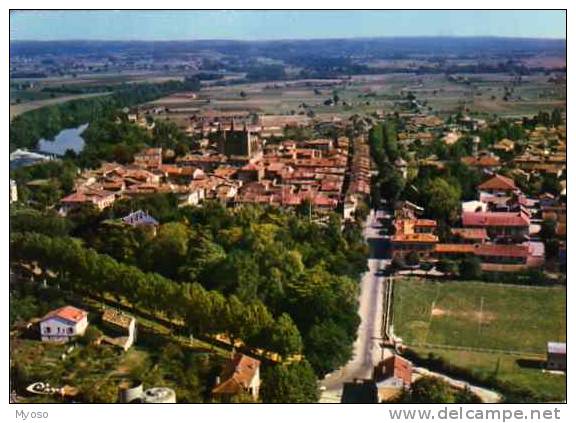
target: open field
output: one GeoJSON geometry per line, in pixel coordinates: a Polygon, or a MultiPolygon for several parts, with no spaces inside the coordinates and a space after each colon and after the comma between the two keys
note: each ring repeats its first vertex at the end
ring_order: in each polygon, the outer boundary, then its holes
{"type": "Polygon", "coordinates": [[[529,363],[535,363],[545,359],[545,355],[538,356],[528,355],[514,355],[440,349],[420,348],[414,348],[415,352],[424,357],[431,353],[442,358],[454,366],[470,369],[475,376],[484,379],[493,376],[501,381],[510,383],[519,388],[526,389],[539,394],[549,395],[557,401],[563,401],[566,397],[566,375],[545,373],[539,368],[531,367],[529,363]]]}
{"type": "Polygon", "coordinates": [[[108,95],[111,93],[92,93],[90,94],[84,94],[65,96],[40,100],[29,101],[24,103],[16,104],[10,104],[10,120],[17,116],[28,111],[37,109],[48,106],[62,103],[73,100],[99,96],[108,95]]]}
{"type": "Polygon", "coordinates": [[[394,285],[394,330],[409,346],[446,345],[470,348],[502,350],[529,353],[545,353],[547,341],[566,341],[566,290],[561,288],[526,287],[469,282],[427,282],[411,279],[400,279],[394,285]]]}
{"type": "Polygon", "coordinates": [[[461,111],[482,116],[497,114],[511,117],[532,116],[543,110],[550,111],[557,107],[564,109],[566,104],[565,84],[555,84],[544,74],[524,76],[521,82],[516,82],[514,76],[507,74],[472,74],[447,76],[443,74],[400,74],[358,75],[347,78],[328,80],[302,80],[249,83],[225,86],[204,87],[196,98],[187,98],[180,96],[171,96],[151,102],[149,106],[162,106],[170,109],[166,117],[183,124],[198,110],[243,111],[264,114],[305,114],[311,111],[317,116],[328,117],[332,116],[347,117],[356,113],[407,111],[406,95],[411,91],[428,112],[444,115],[452,114],[461,111]],[[336,104],[325,104],[336,93],[340,101],[336,104]]]}

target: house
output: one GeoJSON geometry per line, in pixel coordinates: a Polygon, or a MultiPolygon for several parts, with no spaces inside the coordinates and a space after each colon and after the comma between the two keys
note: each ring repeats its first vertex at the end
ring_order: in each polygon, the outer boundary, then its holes
{"type": "Polygon", "coordinates": [[[391,399],[395,397],[404,390],[410,388],[412,381],[413,366],[410,361],[396,354],[384,359],[376,368],[374,376],[378,392],[379,402],[391,399]]]}
{"type": "Polygon", "coordinates": [[[552,370],[566,371],[566,343],[554,342],[548,342],[547,347],[547,363],[546,365],[547,369],[552,370]]]}
{"type": "Polygon", "coordinates": [[[83,335],[88,325],[87,312],[72,306],[65,306],[50,312],[43,317],[40,322],[40,334],[43,342],[68,342],[74,337],[83,335]]]}
{"type": "Polygon", "coordinates": [[[488,234],[485,228],[452,228],[451,231],[452,236],[457,239],[458,242],[468,244],[479,244],[483,243],[488,240],[488,234]]]}
{"type": "Polygon", "coordinates": [[[395,233],[392,237],[392,257],[405,256],[412,252],[416,252],[421,257],[427,257],[433,252],[434,246],[438,241],[438,237],[435,233],[437,224],[435,220],[419,219],[396,219],[394,224],[395,228],[395,233]]]}
{"type": "Polygon", "coordinates": [[[262,180],[264,178],[265,170],[261,164],[250,163],[240,168],[237,172],[237,176],[238,180],[245,182],[249,182],[258,181],[262,180]]]}
{"type": "Polygon", "coordinates": [[[118,310],[107,308],[102,315],[102,326],[107,334],[104,338],[104,341],[119,347],[126,351],[132,346],[136,338],[136,319],[133,317],[118,310]]]}
{"type": "Polygon", "coordinates": [[[469,166],[490,171],[494,171],[498,170],[501,166],[500,160],[498,156],[487,155],[486,154],[476,157],[474,156],[462,157],[461,162],[469,166]]]}
{"type": "Polygon", "coordinates": [[[159,225],[158,221],[147,213],[142,210],[138,210],[120,219],[124,224],[131,226],[135,228],[144,228],[148,231],[154,236],[156,235],[157,229],[159,225]]]}
{"type": "Polygon", "coordinates": [[[160,168],[162,165],[162,148],[148,148],[134,155],[134,164],[139,167],[146,168],[160,168]]]}
{"type": "Polygon", "coordinates": [[[491,239],[500,238],[513,240],[521,242],[529,238],[530,217],[524,212],[462,212],[462,225],[466,228],[472,228],[485,229],[491,239]]]}
{"type": "Polygon", "coordinates": [[[100,210],[102,210],[112,205],[116,199],[116,195],[112,192],[86,187],[63,198],[60,201],[61,206],[60,213],[65,215],[70,211],[75,209],[85,204],[91,204],[100,210]]]}
{"type": "Polygon", "coordinates": [[[159,222],[147,213],[141,210],[137,210],[139,211],[133,212],[126,216],[121,219],[123,223],[134,227],[143,226],[148,226],[157,227],[159,224],[159,222]]]}
{"type": "Polygon", "coordinates": [[[217,380],[216,385],[212,390],[212,394],[219,397],[229,398],[240,393],[245,393],[251,396],[254,400],[258,399],[261,380],[260,379],[260,361],[240,353],[235,353],[232,359],[226,364],[217,380]]]}
{"type": "Polygon", "coordinates": [[[11,204],[18,201],[18,192],[16,180],[10,179],[10,194],[9,196],[10,200],[10,204],[11,204]]]}
{"type": "Polygon", "coordinates": [[[507,153],[509,152],[513,152],[515,147],[515,142],[509,139],[505,138],[494,144],[495,145],[491,148],[494,150],[507,153]]]}
{"type": "Polygon", "coordinates": [[[496,174],[487,180],[482,183],[477,187],[478,191],[488,193],[494,195],[511,195],[520,191],[516,186],[513,179],[497,174],[496,174]]]}

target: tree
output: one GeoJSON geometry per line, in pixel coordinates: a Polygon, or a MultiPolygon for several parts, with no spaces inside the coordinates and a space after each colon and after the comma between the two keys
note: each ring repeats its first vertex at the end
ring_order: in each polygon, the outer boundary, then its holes
{"type": "Polygon", "coordinates": [[[312,368],[306,360],[302,360],[291,364],[282,364],[266,369],[263,373],[263,379],[261,391],[263,403],[316,403],[319,398],[319,394],[316,377],[312,368]]]}
{"type": "Polygon", "coordinates": [[[461,260],[458,267],[460,278],[468,280],[480,279],[482,273],[480,259],[474,256],[470,256],[461,260]]]}
{"type": "Polygon", "coordinates": [[[410,251],[406,256],[406,264],[410,266],[416,266],[419,264],[420,260],[420,258],[417,252],[413,251],[410,251]]]}
{"type": "Polygon", "coordinates": [[[447,382],[439,378],[430,376],[423,376],[412,384],[409,393],[403,398],[401,402],[435,404],[450,403],[454,403],[455,399],[454,395],[450,386],[447,382]]]}
{"type": "Polygon", "coordinates": [[[458,391],[455,396],[454,401],[455,403],[464,404],[479,404],[483,402],[480,397],[473,393],[468,385],[463,389],[458,391]]]}
{"type": "Polygon", "coordinates": [[[283,357],[287,357],[294,354],[299,354],[302,350],[302,339],[299,331],[292,319],[288,314],[284,313],[276,320],[270,331],[266,346],[272,350],[278,352],[283,357]]]}
{"type": "Polygon", "coordinates": [[[551,118],[551,122],[554,127],[556,127],[560,126],[563,122],[561,113],[560,109],[556,108],[555,108],[552,113],[551,118]]]}
{"type": "Polygon", "coordinates": [[[456,220],[459,214],[461,192],[460,187],[454,184],[450,184],[447,180],[441,177],[436,177],[425,184],[423,192],[425,211],[430,217],[447,221],[452,222],[456,220]]]}
{"type": "Polygon", "coordinates": [[[556,233],[557,223],[555,220],[550,219],[546,219],[542,221],[540,232],[539,234],[542,239],[546,241],[553,239],[556,237],[556,233]]]}
{"type": "Polygon", "coordinates": [[[99,329],[92,325],[89,325],[84,334],[81,338],[81,340],[84,344],[88,345],[93,344],[99,341],[103,335],[103,334],[99,329]]]}
{"type": "Polygon", "coordinates": [[[311,328],[306,337],[305,348],[304,352],[314,369],[316,374],[322,376],[331,371],[346,363],[352,355],[352,346],[348,339],[348,336],[342,328],[331,321],[326,321],[315,325],[311,328]]]}

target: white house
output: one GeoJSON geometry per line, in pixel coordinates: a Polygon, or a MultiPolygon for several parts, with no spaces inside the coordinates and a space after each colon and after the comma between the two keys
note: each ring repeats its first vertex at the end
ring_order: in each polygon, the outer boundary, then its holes
{"type": "Polygon", "coordinates": [[[18,201],[18,190],[16,181],[12,179],[10,179],[10,204],[11,204],[18,201]]]}
{"type": "Polygon", "coordinates": [[[87,312],[72,306],[66,306],[52,311],[43,317],[40,323],[40,332],[42,341],[47,342],[67,342],[74,337],[83,335],[88,325],[87,312]]]}

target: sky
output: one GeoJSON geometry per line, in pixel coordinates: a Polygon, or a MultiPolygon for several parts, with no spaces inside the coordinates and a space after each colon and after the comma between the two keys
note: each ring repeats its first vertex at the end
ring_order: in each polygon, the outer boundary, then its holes
{"type": "Polygon", "coordinates": [[[491,36],[545,38],[566,38],[566,16],[564,11],[357,11],[238,11],[11,11],[10,26],[11,40],[175,40],[221,39],[256,40],[370,37],[431,36],[491,36]]]}

